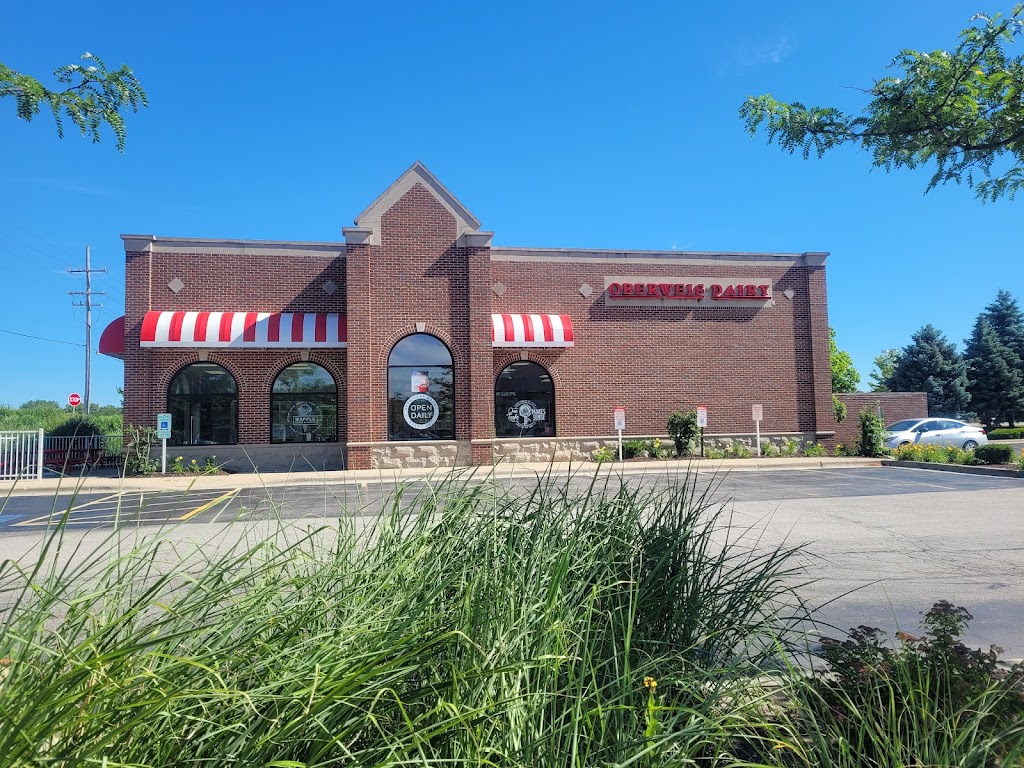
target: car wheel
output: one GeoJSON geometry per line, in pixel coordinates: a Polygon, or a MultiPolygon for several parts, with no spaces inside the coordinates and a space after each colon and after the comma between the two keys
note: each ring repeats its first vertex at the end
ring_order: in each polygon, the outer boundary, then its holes
{"type": "Polygon", "coordinates": [[[900,443],[899,443],[898,447],[902,447],[906,446],[911,445],[911,441],[904,441],[900,443]]]}
{"type": "Polygon", "coordinates": [[[971,450],[975,449],[978,445],[977,441],[971,440],[967,440],[963,445],[963,450],[971,450]]]}

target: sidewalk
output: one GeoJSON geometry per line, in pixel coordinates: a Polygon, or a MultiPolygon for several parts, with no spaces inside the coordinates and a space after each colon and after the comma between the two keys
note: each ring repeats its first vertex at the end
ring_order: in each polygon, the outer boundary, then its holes
{"type": "Polygon", "coordinates": [[[161,489],[171,490],[338,484],[358,485],[373,482],[393,483],[430,477],[439,478],[455,473],[482,479],[488,477],[530,477],[552,474],[556,475],[609,473],[630,476],[697,473],[715,473],[749,471],[840,469],[856,467],[876,467],[881,465],[880,459],[843,457],[788,457],[714,460],[704,459],[586,463],[505,463],[483,466],[360,470],[222,474],[216,475],[163,475],[121,478],[110,472],[96,472],[86,477],[70,476],[36,480],[0,481],[0,497],[8,495],[51,495],[58,490],[82,493],[106,493],[161,489]]]}

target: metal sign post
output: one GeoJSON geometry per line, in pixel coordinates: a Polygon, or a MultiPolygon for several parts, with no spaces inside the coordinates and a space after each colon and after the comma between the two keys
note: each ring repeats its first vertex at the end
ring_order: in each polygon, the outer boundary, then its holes
{"type": "Polygon", "coordinates": [[[618,451],[619,461],[623,462],[623,456],[622,433],[626,427],[626,417],[624,408],[619,407],[614,409],[614,425],[618,435],[618,451]]]}
{"type": "Polygon", "coordinates": [[[704,458],[705,453],[704,446],[704,431],[707,425],[707,407],[699,404],[696,408],[697,420],[697,425],[700,429],[700,442],[701,458],[704,458]]]}
{"type": "Polygon", "coordinates": [[[157,418],[157,436],[161,441],[162,445],[161,460],[161,473],[166,475],[166,456],[167,440],[170,436],[171,432],[172,414],[168,413],[160,413],[157,418]]]}
{"type": "Polygon", "coordinates": [[[762,404],[752,404],[752,417],[755,422],[756,432],[756,454],[759,458],[761,455],[760,438],[760,421],[763,420],[763,408],[762,404]]]}

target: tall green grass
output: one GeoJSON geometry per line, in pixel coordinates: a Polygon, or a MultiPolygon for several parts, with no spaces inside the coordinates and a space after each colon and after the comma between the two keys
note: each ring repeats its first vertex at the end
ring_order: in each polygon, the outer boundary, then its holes
{"type": "Polygon", "coordinates": [[[951,758],[985,753],[991,732],[961,735],[962,720],[937,725],[924,703],[906,723],[890,722],[850,692],[849,707],[813,705],[823,689],[784,665],[787,651],[801,643],[800,626],[808,618],[795,590],[802,578],[798,547],[764,547],[754,531],[735,526],[726,503],[688,479],[665,490],[643,490],[605,474],[586,483],[545,477],[518,493],[450,476],[417,493],[400,488],[381,517],[365,518],[361,509],[341,510],[332,524],[299,530],[285,522],[226,525],[216,537],[188,544],[189,526],[148,536],[126,524],[88,547],[58,519],[35,562],[0,566],[0,766],[493,766],[940,765],[986,765],[951,758]],[[896,750],[904,727],[941,745],[933,752],[896,750]],[[949,762],[885,761],[864,756],[938,756],[949,762]],[[849,726],[855,712],[864,725],[849,726]]]}
{"type": "Polygon", "coordinates": [[[166,535],[139,540],[118,555],[118,532],[68,566],[66,532],[58,525],[40,559],[29,567],[4,562],[0,577],[6,610],[0,630],[0,653],[6,664],[0,689],[0,757],[4,765],[237,765],[241,766],[412,765],[580,766],[684,764],[689,758],[723,762],[738,743],[759,744],[761,725],[753,715],[763,697],[751,680],[775,655],[803,614],[788,582],[799,575],[789,547],[762,550],[731,526],[726,508],[685,482],[661,494],[595,481],[581,491],[548,478],[521,495],[450,479],[412,498],[399,491],[384,516],[361,532],[344,510],[336,523],[295,536],[282,524],[269,535],[213,550],[189,549],[166,535]],[[654,697],[643,686],[645,676],[657,682],[654,697]]]}

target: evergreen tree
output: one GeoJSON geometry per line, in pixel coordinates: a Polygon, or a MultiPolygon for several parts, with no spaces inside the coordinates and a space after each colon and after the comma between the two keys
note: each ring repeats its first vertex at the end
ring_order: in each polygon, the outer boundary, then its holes
{"type": "Polygon", "coordinates": [[[999,340],[1013,352],[1024,359],[1024,315],[1013,297],[1008,291],[999,290],[995,301],[986,307],[984,312],[999,340]]]}
{"type": "Polygon", "coordinates": [[[974,409],[987,424],[994,425],[1006,421],[1012,427],[1024,413],[1024,317],[1012,296],[1007,291],[999,291],[996,300],[979,314],[970,338],[967,342],[965,356],[968,367],[969,388],[974,409]]]}
{"type": "Polygon", "coordinates": [[[927,393],[928,416],[958,416],[966,409],[970,398],[967,389],[967,375],[966,364],[954,346],[932,325],[928,324],[912,336],[912,342],[901,351],[890,381],[892,391],[923,391],[927,393]]]}

